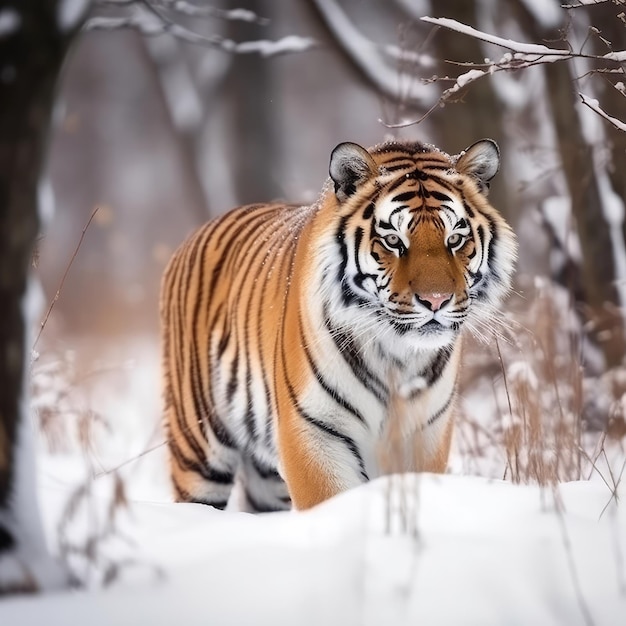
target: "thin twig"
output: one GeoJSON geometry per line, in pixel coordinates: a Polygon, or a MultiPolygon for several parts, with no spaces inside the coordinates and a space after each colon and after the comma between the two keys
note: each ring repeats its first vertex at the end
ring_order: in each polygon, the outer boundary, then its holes
{"type": "Polygon", "coordinates": [[[555,504],[555,512],[561,532],[563,544],[564,548],[576,599],[584,621],[587,626],[593,626],[594,622],[589,606],[584,596],[573,553],[573,548],[571,540],[568,533],[562,507],[559,503],[560,499],[558,491],[554,485],[552,492],[555,504]]]}
{"type": "Polygon", "coordinates": [[[89,219],[83,229],[77,245],[66,267],[63,275],[54,297],[50,304],[41,324],[39,332],[33,344],[33,349],[35,348],[39,340],[54,306],[59,298],[69,271],[77,255],[85,236],[86,232],[99,209],[97,206],[93,211],[89,219]]]}
{"type": "Polygon", "coordinates": [[[617,481],[615,481],[615,488],[613,491],[611,496],[599,515],[600,520],[614,498],[617,505],[618,501],[618,488],[622,478],[624,471],[626,468],[626,459],[623,464],[619,475],[617,481]]]}

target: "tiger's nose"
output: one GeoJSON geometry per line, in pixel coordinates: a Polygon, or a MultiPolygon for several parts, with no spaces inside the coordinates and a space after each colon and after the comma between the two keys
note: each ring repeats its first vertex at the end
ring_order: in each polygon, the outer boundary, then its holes
{"type": "Polygon", "coordinates": [[[434,292],[432,293],[423,293],[415,294],[419,302],[434,312],[440,309],[452,299],[453,293],[442,293],[434,292]]]}

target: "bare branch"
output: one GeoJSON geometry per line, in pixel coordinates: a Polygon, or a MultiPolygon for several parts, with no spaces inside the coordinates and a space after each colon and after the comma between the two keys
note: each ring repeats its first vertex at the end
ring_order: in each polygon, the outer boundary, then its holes
{"type": "Polygon", "coordinates": [[[392,60],[401,60],[431,68],[434,64],[431,56],[400,50],[394,46],[387,46],[374,43],[361,33],[350,18],[334,0],[311,0],[317,9],[338,43],[363,73],[381,92],[395,100],[405,101],[423,105],[432,103],[432,96],[420,81],[413,77],[407,77],[386,61],[386,56],[392,60]]]}
{"type": "Polygon", "coordinates": [[[80,238],[66,267],[54,297],[47,310],[36,338],[33,344],[32,349],[34,350],[38,342],[45,327],[52,310],[59,298],[69,271],[79,251],[86,233],[88,229],[99,209],[99,207],[95,207],[82,231],[80,238]]]}

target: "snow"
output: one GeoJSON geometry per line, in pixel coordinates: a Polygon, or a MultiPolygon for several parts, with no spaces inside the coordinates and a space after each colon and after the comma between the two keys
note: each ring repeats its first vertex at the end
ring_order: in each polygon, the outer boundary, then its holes
{"type": "Polygon", "coordinates": [[[435,18],[426,16],[421,18],[425,22],[451,29],[462,34],[468,35],[486,42],[510,49],[516,53],[541,57],[542,61],[555,60],[571,56],[571,52],[567,50],[550,48],[540,44],[534,44],[524,43],[491,35],[478,30],[452,19],[446,18],[435,18]]]}
{"type": "Polygon", "coordinates": [[[171,8],[176,11],[185,15],[196,17],[208,16],[227,20],[248,22],[263,25],[270,23],[268,19],[260,17],[252,11],[242,8],[226,10],[222,9],[218,9],[211,6],[199,6],[183,0],[175,0],[172,4],[171,8]]]}
{"type": "MultiPolygon", "coordinates": [[[[550,196],[545,199],[542,204],[543,212],[545,218],[550,225],[554,234],[570,258],[579,263],[582,258],[582,253],[578,236],[573,227],[573,218],[571,214],[571,202],[569,197],[563,196],[550,196]]],[[[551,249],[551,253],[556,252],[551,249]]]]}
{"type": "Polygon", "coordinates": [[[601,4],[610,1],[608,0],[575,0],[575,3],[571,4],[562,4],[561,6],[565,8],[575,8],[583,6],[588,6],[597,4],[601,4]]]}
{"type": "Polygon", "coordinates": [[[282,38],[276,41],[260,40],[237,43],[232,42],[232,51],[239,53],[258,53],[264,57],[268,57],[293,52],[298,52],[305,51],[317,46],[318,42],[313,38],[290,35],[282,38]]]}
{"type": "Polygon", "coordinates": [[[153,37],[167,34],[187,42],[199,45],[215,47],[230,53],[241,54],[255,53],[265,57],[305,51],[319,46],[319,42],[313,38],[294,35],[285,36],[278,40],[258,40],[239,42],[214,35],[204,36],[179,24],[164,22],[156,16],[150,13],[145,12],[123,17],[96,16],[89,19],[84,27],[88,30],[115,30],[125,28],[135,29],[143,35],[153,37]]]}
{"type": "MultiPolygon", "coordinates": [[[[24,584],[24,581],[35,581],[41,589],[53,589],[62,585],[66,579],[63,570],[58,563],[49,556],[45,543],[44,531],[41,522],[39,506],[36,495],[35,452],[27,377],[25,371],[23,381],[23,393],[20,403],[20,418],[17,431],[14,481],[7,509],[0,508],[0,523],[10,531],[15,540],[16,547],[0,555],[0,587],[24,584]]],[[[30,278],[22,306],[24,319],[31,321],[27,326],[31,328],[43,306],[43,291],[36,279],[30,278]]],[[[23,342],[26,348],[25,370],[30,367],[30,347],[32,343],[32,334],[28,332],[23,342]]],[[[12,623],[12,619],[2,623],[12,623]]]]}
{"type": "MultiPolygon", "coordinates": [[[[133,539],[135,567],[126,566],[134,580],[115,583],[110,589],[49,594],[35,598],[12,598],[0,603],[0,623],[17,626],[42,623],[54,615],[54,624],[138,624],[246,624],[359,624],[509,624],[586,623],[582,611],[588,611],[595,625],[619,624],[626,610],[623,555],[626,544],[626,510],[613,504],[600,516],[611,495],[605,486],[597,482],[562,484],[555,492],[469,476],[411,476],[380,479],[348,492],[308,512],[256,516],[233,512],[219,512],[200,505],[135,502],[120,531],[133,539]],[[559,512],[554,501],[560,501],[565,510],[559,512]]],[[[65,495],[58,489],[47,496],[54,500],[65,495]]]]}
{"type": "MultiPolygon", "coordinates": [[[[141,340],[129,350],[139,355],[133,364],[113,345],[102,352],[95,372],[75,364],[57,368],[61,374],[75,368],[83,379],[97,381],[99,370],[105,378],[91,389],[75,390],[74,403],[87,412],[97,408],[105,422],[101,435],[110,438],[87,458],[77,442],[59,453],[43,452],[38,479],[49,543],[70,546],[69,564],[85,583],[85,588],[29,597],[14,597],[0,601],[0,624],[23,626],[42,623],[64,625],[203,624],[307,625],[450,624],[583,624],[592,622],[597,626],[618,624],[626,611],[626,511],[600,477],[600,472],[613,484],[599,461],[590,481],[564,483],[554,488],[518,485],[476,475],[412,475],[385,477],[347,492],[307,512],[280,513],[256,516],[234,510],[223,512],[199,505],[171,503],[167,481],[162,434],[154,432],[159,420],[158,353],[154,344],[141,340]],[[111,506],[120,478],[129,506],[111,506]],[[114,509],[114,532],[106,533],[114,509]]],[[[521,379],[540,385],[531,366],[521,361],[509,364],[510,385],[521,379]]],[[[44,354],[35,379],[41,397],[41,386],[59,386],[44,354]]],[[[487,411],[492,392],[476,390],[462,399],[479,413],[487,411]]],[[[65,428],[73,420],[71,406],[63,405],[61,417],[65,428]]],[[[613,476],[619,482],[621,461],[617,462],[613,476]]],[[[616,492],[623,500],[626,488],[622,483],[616,492]]],[[[37,406],[42,411],[47,400],[42,396],[37,406]]],[[[73,400],[64,388],[60,396],[73,400]]],[[[491,475],[502,475],[501,465],[491,475]]]]}
{"type": "Polygon", "coordinates": [[[49,178],[42,178],[39,183],[37,188],[38,194],[38,211],[41,222],[44,229],[50,224],[55,212],[55,196],[51,181],[49,178]]]}
{"type": "Polygon", "coordinates": [[[0,11],[0,38],[10,35],[18,30],[21,24],[21,17],[18,12],[13,9],[4,9],[0,11]]]}
{"type": "Polygon", "coordinates": [[[61,32],[67,32],[77,27],[86,14],[92,0],[60,0],[57,9],[57,22],[61,32]]]}
{"type": "Polygon", "coordinates": [[[626,123],[618,119],[607,114],[604,110],[600,108],[599,103],[597,99],[591,98],[582,93],[578,93],[583,103],[583,104],[591,109],[596,113],[612,124],[619,129],[626,132],[626,123]]]}
{"type": "Polygon", "coordinates": [[[602,58],[618,62],[622,62],[626,61],[626,50],[622,50],[620,51],[614,51],[606,54],[602,56],[602,58]]]}
{"type": "Polygon", "coordinates": [[[484,75],[485,72],[478,70],[471,70],[461,75],[457,78],[456,83],[460,88],[477,79],[484,75]]]}

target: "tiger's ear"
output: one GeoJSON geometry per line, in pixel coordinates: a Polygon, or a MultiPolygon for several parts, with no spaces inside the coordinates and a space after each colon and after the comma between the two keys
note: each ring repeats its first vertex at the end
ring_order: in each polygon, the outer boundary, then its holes
{"type": "Polygon", "coordinates": [[[482,192],[486,195],[489,188],[489,182],[495,175],[499,169],[500,161],[500,155],[498,146],[495,141],[488,139],[482,139],[473,144],[462,152],[456,163],[455,168],[458,172],[471,176],[477,181],[482,192]]]}
{"type": "Polygon", "coordinates": [[[353,194],[358,186],[374,175],[377,171],[377,167],[371,155],[362,147],[354,143],[346,142],[338,144],[331,153],[329,169],[329,173],[334,183],[336,197],[341,201],[344,201],[353,194]]]}

